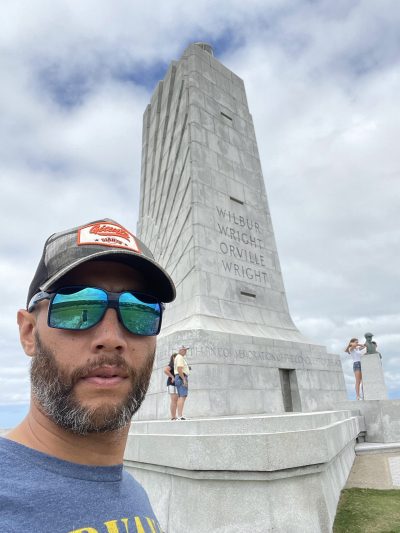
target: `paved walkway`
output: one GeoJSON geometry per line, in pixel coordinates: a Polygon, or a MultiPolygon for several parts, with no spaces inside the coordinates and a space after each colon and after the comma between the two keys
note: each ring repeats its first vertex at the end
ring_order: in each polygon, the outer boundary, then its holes
{"type": "Polygon", "coordinates": [[[356,457],[345,488],[357,487],[360,488],[385,489],[400,489],[400,443],[395,443],[388,445],[373,443],[361,443],[356,446],[356,457]]]}

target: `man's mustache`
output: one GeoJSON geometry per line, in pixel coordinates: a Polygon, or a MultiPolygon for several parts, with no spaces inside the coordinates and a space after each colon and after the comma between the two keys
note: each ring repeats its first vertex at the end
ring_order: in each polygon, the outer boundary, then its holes
{"type": "Polygon", "coordinates": [[[105,354],[92,360],[86,364],[76,368],[67,376],[62,373],[61,376],[63,382],[66,387],[71,388],[80,380],[85,377],[94,370],[102,366],[113,366],[123,371],[129,379],[133,379],[136,375],[136,372],[129,366],[124,358],[119,354],[112,355],[108,354],[105,354]]]}

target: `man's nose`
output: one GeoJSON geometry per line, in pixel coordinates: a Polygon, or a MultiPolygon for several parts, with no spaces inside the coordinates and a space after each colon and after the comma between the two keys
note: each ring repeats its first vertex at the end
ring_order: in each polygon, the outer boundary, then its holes
{"type": "Polygon", "coordinates": [[[125,330],[122,324],[120,323],[115,309],[107,309],[107,310],[102,320],[93,329],[92,350],[97,352],[102,350],[107,351],[114,351],[123,352],[127,347],[125,330]]]}

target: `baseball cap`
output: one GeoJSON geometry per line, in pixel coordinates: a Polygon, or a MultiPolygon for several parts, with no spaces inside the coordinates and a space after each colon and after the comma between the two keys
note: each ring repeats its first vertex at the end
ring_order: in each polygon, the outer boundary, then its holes
{"type": "Polygon", "coordinates": [[[41,258],[35,274],[29,288],[27,304],[38,291],[46,291],[66,274],[83,263],[97,259],[121,262],[130,265],[142,273],[149,282],[151,293],[165,303],[173,301],[176,295],[174,283],[168,274],[155,260],[151,252],[139,239],[123,226],[111,219],[102,219],[53,234],[46,240],[41,258]]]}
{"type": "Polygon", "coordinates": [[[180,346],[179,350],[183,350],[182,349],[186,350],[190,349],[190,347],[182,345],[183,346],[180,346]]]}

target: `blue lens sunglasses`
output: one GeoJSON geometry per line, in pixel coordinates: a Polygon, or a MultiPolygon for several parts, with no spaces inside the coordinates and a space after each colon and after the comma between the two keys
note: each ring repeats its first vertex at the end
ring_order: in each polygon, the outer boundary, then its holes
{"type": "Polygon", "coordinates": [[[48,327],[76,331],[85,330],[93,327],[101,321],[109,308],[115,309],[120,322],[130,333],[143,336],[156,336],[160,331],[165,305],[152,296],[135,291],[111,292],[101,288],[84,286],[72,286],[58,289],[53,292],[42,291],[33,296],[28,306],[28,312],[32,311],[37,303],[46,299],[50,300],[48,311],[48,327]]]}

